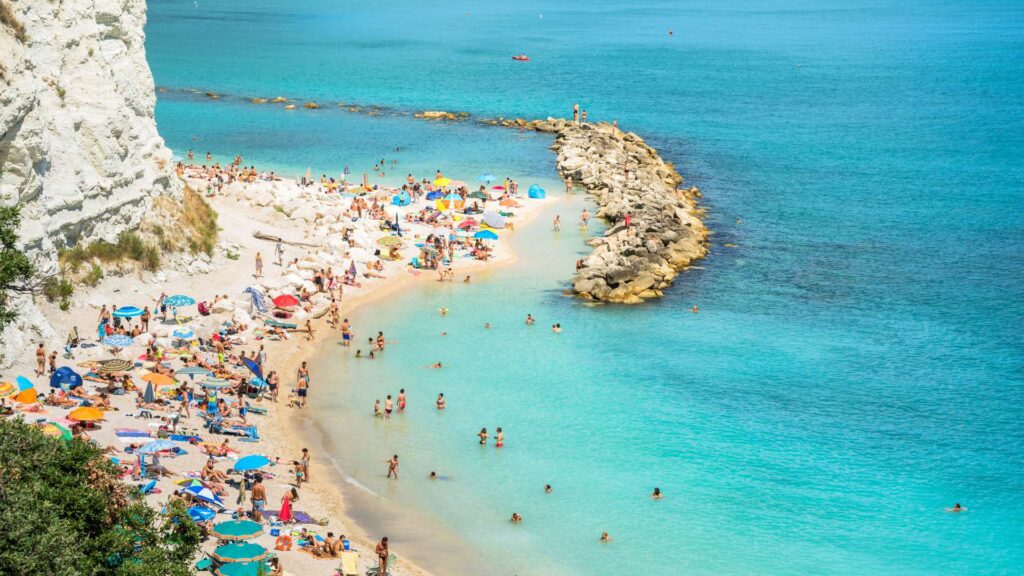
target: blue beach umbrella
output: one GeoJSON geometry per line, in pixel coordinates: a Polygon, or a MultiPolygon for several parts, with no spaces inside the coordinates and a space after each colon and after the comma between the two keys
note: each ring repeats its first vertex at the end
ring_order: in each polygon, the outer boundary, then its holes
{"type": "Polygon", "coordinates": [[[498,235],[494,232],[490,230],[482,230],[477,232],[473,236],[473,238],[477,239],[498,240],[498,235]]]}
{"type": "Polygon", "coordinates": [[[249,471],[258,469],[271,463],[270,459],[261,455],[248,455],[238,460],[232,468],[237,471],[249,471]]]}
{"type": "Polygon", "coordinates": [[[142,454],[151,454],[166,450],[170,450],[176,447],[174,443],[168,440],[161,440],[163,439],[150,442],[138,449],[138,452],[142,454]]]}
{"type": "Polygon", "coordinates": [[[16,377],[16,382],[20,391],[28,390],[34,387],[31,381],[26,378],[27,377],[21,376],[16,377]]]}
{"type": "Polygon", "coordinates": [[[144,312],[143,310],[137,307],[133,306],[125,306],[117,309],[112,315],[115,317],[127,318],[141,316],[144,312]]]}
{"type": "Polygon", "coordinates": [[[215,517],[216,513],[214,510],[203,506],[194,506],[189,508],[188,513],[192,520],[196,522],[208,521],[215,517]]]}
{"type": "Polygon", "coordinates": [[[147,382],[147,386],[145,391],[143,395],[143,400],[147,403],[151,403],[155,401],[155,395],[152,382],[147,382]]]}
{"type": "Polygon", "coordinates": [[[495,176],[489,173],[485,173],[477,177],[477,180],[482,182],[489,183],[498,179],[495,176]]]}
{"type": "Polygon", "coordinates": [[[102,341],[102,343],[107,346],[114,348],[123,348],[129,346],[133,343],[133,338],[123,335],[115,335],[117,334],[106,337],[102,341]]]}
{"type": "Polygon", "coordinates": [[[435,192],[431,192],[426,195],[426,199],[430,201],[436,200],[441,198],[445,195],[441,192],[439,191],[433,191],[435,192]]]}
{"type": "Polygon", "coordinates": [[[165,298],[163,302],[165,305],[173,307],[181,307],[195,304],[197,302],[194,298],[184,295],[173,295],[165,298]]]}
{"type": "Polygon", "coordinates": [[[249,358],[244,358],[243,362],[252,373],[258,378],[262,379],[263,377],[262,371],[260,365],[255,362],[249,358]]]}

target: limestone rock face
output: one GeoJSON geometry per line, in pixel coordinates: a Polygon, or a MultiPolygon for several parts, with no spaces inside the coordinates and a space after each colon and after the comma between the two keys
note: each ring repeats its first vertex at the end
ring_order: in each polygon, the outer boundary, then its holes
{"type": "Polygon", "coordinates": [[[156,194],[179,194],[182,185],[174,175],[171,154],[157,132],[154,116],[155,89],[144,51],[145,0],[101,0],[54,2],[47,0],[5,0],[25,29],[25,37],[19,40],[11,29],[0,25],[0,165],[0,191],[4,202],[23,204],[22,241],[29,252],[51,258],[57,248],[97,239],[113,240],[119,232],[137,225],[156,194]]]}
{"type": "Polygon", "coordinates": [[[623,132],[608,124],[580,124],[551,118],[527,124],[531,129],[556,132],[557,167],[562,176],[582,185],[595,197],[599,206],[597,216],[611,222],[603,237],[591,239],[594,252],[582,261],[582,265],[573,281],[573,291],[582,298],[623,303],[638,303],[649,298],[661,297],[663,289],[669,286],[679,271],[707,253],[707,230],[700,218],[696,204],[700,192],[695,188],[681,189],[682,177],[636,134],[623,132]],[[629,228],[624,224],[627,212],[631,221],[629,228]]]}
{"type": "MultiPolygon", "coordinates": [[[[144,48],[145,0],[4,0],[24,32],[0,23],[0,202],[22,204],[21,238],[24,248],[43,271],[54,269],[58,248],[99,239],[114,240],[121,231],[137,227],[157,194],[180,195],[182,184],[174,174],[171,155],[157,131],[154,115],[155,91],[144,48]]],[[[18,321],[0,336],[0,365],[8,364],[16,352],[34,337],[52,338],[52,330],[31,302],[21,298],[13,303],[23,310],[18,321]]]]}

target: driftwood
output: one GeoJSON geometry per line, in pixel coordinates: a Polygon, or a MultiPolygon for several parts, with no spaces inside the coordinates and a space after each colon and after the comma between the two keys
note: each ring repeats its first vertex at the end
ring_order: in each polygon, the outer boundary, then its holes
{"type": "Polygon", "coordinates": [[[318,248],[322,247],[322,244],[317,244],[285,240],[281,237],[269,235],[257,231],[253,233],[254,238],[264,240],[275,242],[280,242],[284,244],[301,247],[318,248]]]}

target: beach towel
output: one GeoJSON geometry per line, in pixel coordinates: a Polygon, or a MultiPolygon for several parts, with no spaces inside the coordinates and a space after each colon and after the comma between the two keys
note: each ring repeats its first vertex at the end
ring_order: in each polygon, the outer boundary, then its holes
{"type": "Polygon", "coordinates": [[[245,293],[250,294],[253,306],[261,313],[265,313],[268,311],[263,294],[257,289],[252,287],[248,287],[242,292],[245,293]]]}
{"type": "Polygon", "coordinates": [[[147,431],[134,429],[120,428],[115,430],[115,434],[120,437],[149,437],[150,433],[147,431]]]}
{"type": "MultiPolygon", "coordinates": [[[[302,511],[296,511],[292,510],[291,513],[292,518],[291,522],[301,524],[305,524],[318,525],[319,523],[306,513],[302,511]]],[[[276,518],[279,516],[279,511],[272,511],[265,511],[264,515],[276,518]]]]}

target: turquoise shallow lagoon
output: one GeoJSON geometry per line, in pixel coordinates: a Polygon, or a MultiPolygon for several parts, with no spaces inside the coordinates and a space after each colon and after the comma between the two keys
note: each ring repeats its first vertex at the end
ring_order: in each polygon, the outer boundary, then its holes
{"type": "Polygon", "coordinates": [[[355,360],[333,345],[318,359],[316,404],[305,423],[339,466],[353,515],[442,574],[1016,574],[1024,572],[1024,277],[1024,7],[1014,2],[645,2],[391,3],[386,6],[332,2],[150,1],[147,51],[160,92],[156,114],[161,132],[177,153],[209,150],[222,159],[238,154],[284,173],[366,171],[381,157],[401,160],[395,177],[441,169],[467,180],[485,170],[558,189],[547,137],[462,123],[429,123],[401,115],[426,108],[523,117],[563,116],[573,102],[642,135],[704,192],[714,243],[710,257],[682,276],[664,300],[639,307],[592,307],[560,295],[585,244],[572,225],[556,236],[547,227],[553,211],[572,221],[587,199],[561,199],[512,240],[521,261],[454,286],[429,284],[352,315],[363,337],[380,330],[398,342],[378,361],[355,360]],[[325,109],[292,111],[191,94],[189,88],[225,94],[381,105],[395,112],[376,117],[325,109]],[[408,413],[384,423],[369,418],[373,400],[402,387],[411,395],[408,413]],[[502,425],[509,439],[502,451],[477,447],[474,433],[502,425]],[[386,483],[382,461],[396,450],[403,457],[402,480],[386,483]],[[444,415],[431,408],[439,390],[450,400],[444,415]],[[966,515],[942,513],[956,500],[971,508],[966,515]],[[645,497],[656,484],[668,495],[658,503],[645,497]],[[513,510],[526,517],[518,528],[505,522],[513,510]],[[535,327],[522,325],[527,311],[540,319],[535,327]],[[431,468],[451,479],[428,483],[431,468]],[[509,60],[520,51],[532,56],[528,64],[509,60]],[[606,546],[596,540],[606,529],[615,539],[606,546]],[[555,321],[566,327],[558,336],[546,329],[555,321]],[[423,368],[440,359],[445,370],[423,368]]]}

